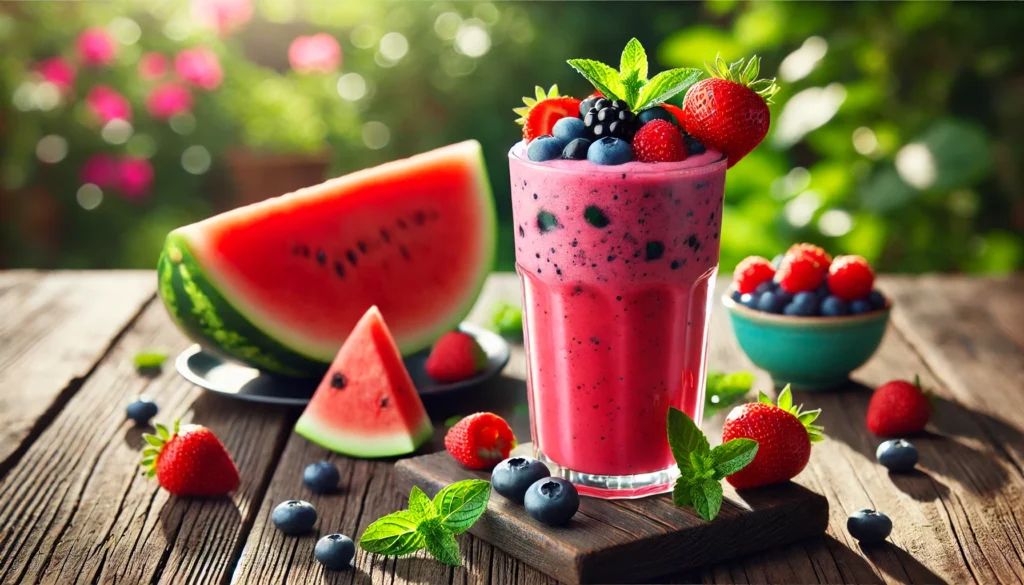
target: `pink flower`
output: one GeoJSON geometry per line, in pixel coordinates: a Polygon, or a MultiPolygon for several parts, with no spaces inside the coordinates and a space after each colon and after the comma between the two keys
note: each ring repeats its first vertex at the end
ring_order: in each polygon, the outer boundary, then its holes
{"type": "Polygon", "coordinates": [[[119,174],[118,188],[127,199],[139,199],[147,195],[154,178],[154,169],[149,160],[139,157],[126,157],[121,159],[118,166],[119,174]]]}
{"type": "Polygon", "coordinates": [[[217,56],[213,51],[204,47],[197,47],[180,51],[174,61],[175,70],[181,78],[207,91],[217,88],[223,80],[223,72],[217,56]]]}
{"type": "Polygon", "coordinates": [[[35,71],[46,81],[58,87],[63,91],[68,91],[73,84],[76,76],[76,72],[69,62],[61,57],[53,57],[39,62],[35,67],[35,71]]]}
{"type": "Polygon", "coordinates": [[[146,102],[147,110],[153,118],[164,120],[168,119],[180,113],[186,112],[191,109],[193,101],[192,95],[188,88],[181,84],[174,82],[168,82],[153,89],[147,97],[146,102]]]}
{"type": "Polygon", "coordinates": [[[214,29],[219,36],[227,35],[244,25],[251,19],[253,12],[252,0],[192,0],[191,7],[191,15],[202,25],[214,29]]]}
{"type": "Polygon", "coordinates": [[[117,47],[113,38],[104,28],[97,27],[86,30],[77,39],[77,52],[83,63],[89,66],[103,66],[111,64],[116,57],[117,47]]]}
{"type": "Polygon", "coordinates": [[[169,67],[169,59],[165,55],[155,52],[150,52],[145,54],[140,58],[139,65],[139,74],[142,79],[150,81],[158,79],[162,77],[166,74],[169,67]]]}
{"type": "Polygon", "coordinates": [[[97,153],[88,158],[80,171],[80,178],[83,183],[91,183],[96,185],[102,189],[112,188],[118,185],[119,179],[119,165],[117,160],[111,155],[104,153],[97,153]]]}
{"type": "Polygon", "coordinates": [[[299,36],[291,43],[288,53],[290,64],[297,71],[301,73],[313,73],[317,72],[326,73],[336,70],[341,65],[341,47],[335,38],[325,33],[319,33],[311,36],[299,36]]]}
{"type": "Polygon", "coordinates": [[[128,121],[132,119],[130,103],[125,97],[109,86],[100,85],[91,88],[85,98],[85,103],[88,108],[101,124],[105,124],[114,119],[122,119],[128,121]]]}

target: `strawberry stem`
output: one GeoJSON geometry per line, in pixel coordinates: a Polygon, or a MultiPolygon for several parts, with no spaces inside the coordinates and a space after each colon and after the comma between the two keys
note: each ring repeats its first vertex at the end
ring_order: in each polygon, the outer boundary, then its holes
{"type": "Polygon", "coordinates": [[[741,59],[731,64],[727,64],[721,56],[717,55],[713,66],[705,62],[705,66],[712,77],[728,80],[749,88],[759,95],[769,104],[773,103],[772,97],[781,89],[775,82],[775,78],[767,79],[757,79],[761,59],[756,55],[752,56],[749,60],[741,59]]]}

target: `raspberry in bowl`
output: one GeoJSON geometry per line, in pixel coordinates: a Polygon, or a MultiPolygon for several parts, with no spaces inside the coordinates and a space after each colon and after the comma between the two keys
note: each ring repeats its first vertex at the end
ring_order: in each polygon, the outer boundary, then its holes
{"type": "Polygon", "coordinates": [[[788,385],[804,390],[828,389],[844,384],[852,371],[864,364],[876,351],[884,334],[892,304],[874,285],[874,273],[866,260],[858,256],[839,256],[834,259],[819,247],[808,244],[796,244],[774,263],[759,257],[749,257],[739,264],[734,273],[733,285],[723,299],[740,346],[754,364],[770,373],[777,387],[788,385]]]}

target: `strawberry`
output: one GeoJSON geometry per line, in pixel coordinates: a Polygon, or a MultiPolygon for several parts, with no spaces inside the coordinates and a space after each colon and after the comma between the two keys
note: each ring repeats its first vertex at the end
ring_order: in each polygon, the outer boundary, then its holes
{"type": "Polygon", "coordinates": [[[493,413],[482,412],[465,417],[453,426],[448,432],[445,438],[445,448],[456,461],[471,469],[487,469],[507,458],[516,445],[514,434],[505,420],[493,413]]]}
{"type": "Polygon", "coordinates": [[[818,288],[825,280],[827,273],[815,254],[802,250],[788,252],[783,258],[776,273],[776,280],[782,289],[792,294],[808,291],[812,291],[818,288]]]}
{"type": "Polygon", "coordinates": [[[829,288],[834,295],[846,301],[852,301],[867,297],[871,292],[874,282],[874,274],[868,262],[863,257],[855,255],[837,256],[829,269],[829,288]]]}
{"type": "Polygon", "coordinates": [[[426,371],[431,378],[440,383],[449,383],[456,382],[470,378],[487,366],[487,357],[484,351],[472,336],[461,332],[449,332],[441,337],[434,346],[425,364],[426,371]]]}
{"type": "Polygon", "coordinates": [[[879,436],[899,436],[917,433],[923,430],[929,420],[931,412],[931,404],[928,396],[921,387],[919,379],[915,377],[914,383],[898,380],[888,382],[878,387],[873,394],[868,405],[866,417],[866,425],[871,432],[879,436]]]}
{"type": "Polygon", "coordinates": [[[524,97],[523,101],[527,106],[513,109],[520,117],[515,121],[523,126],[523,137],[528,142],[538,137],[551,134],[555,123],[563,117],[578,117],[581,100],[570,97],[559,96],[557,85],[553,85],[547,93],[541,86],[536,86],[536,98],[524,97]]]}
{"type": "Polygon", "coordinates": [[[734,282],[739,293],[742,294],[752,293],[762,283],[772,280],[776,272],[770,261],[762,257],[756,256],[749,256],[740,262],[735,269],[733,274],[734,282]]]}
{"type": "Polygon", "coordinates": [[[144,439],[149,444],[144,448],[142,465],[149,477],[156,476],[160,486],[176,496],[203,496],[208,497],[224,495],[238,488],[240,479],[238,470],[229,453],[211,430],[203,426],[192,424],[179,428],[179,424],[176,420],[171,433],[164,425],[156,424],[157,435],[143,434],[144,439]]]}
{"type": "Polygon", "coordinates": [[[722,443],[738,438],[749,438],[758,442],[758,450],[752,462],[735,474],[726,477],[727,481],[738,489],[753,488],[787,481],[801,472],[809,461],[812,443],[824,440],[823,427],[813,424],[821,410],[803,411],[802,406],[793,406],[789,385],[780,393],[777,406],[763,393],[759,393],[759,401],[738,406],[730,412],[724,423],[722,443]]]}
{"type": "Polygon", "coordinates": [[[721,57],[717,58],[714,67],[706,65],[711,77],[697,82],[689,88],[684,98],[682,122],[686,131],[708,147],[716,149],[725,154],[730,168],[738,162],[763,140],[767,133],[770,123],[769,105],[771,98],[779,89],[773,79],[757,80],[760,62],[759,57],[755,56],[748,61],[741,60],[727,66],[721,57]]]}
{"type": "Polygon", "coordinates": [[[798,243],[793,245],[787,250],[787,254],[801,254],[809,256],[820,263],[823,269],[827,271],[833,259],[823,248],[809,243],[798,243]]]}
{"type": "Polygon", "coordinates": [[[643,125],[633,138],[633,149],[636,160],[643,162],[675,162],[685,160],[688,154],[686,145],[678,128],[669,121],[657,119],[643,125]]]}

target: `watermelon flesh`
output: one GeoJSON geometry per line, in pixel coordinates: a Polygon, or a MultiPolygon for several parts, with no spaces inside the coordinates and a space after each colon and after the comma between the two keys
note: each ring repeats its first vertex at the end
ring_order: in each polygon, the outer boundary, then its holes
{"type": "Polygon", "coordinates": [[[493,202],[479,143],[468,141],[340,177],[315,186],[235,210],[174,230],[168,237],[158,267],[161,297],[176,323],[191,337],[216,353],[268,371],[290,375],[321,375],[367,307],[377,305],[386,314],[401,352],[409,354],[429,346],[444,332],[454,329],[470,309],[493,262],[496,229],[493,202]]]}
{"type": "Polygon", "coordinates": [[[417,391],[405,367],[397,347],[377,307],[371,307],[351,332],[297,423],[294,431],[312,442],[337,452],[358,457],[387,457],[411,453],[432,436],[433,428],[417,391]]]}

